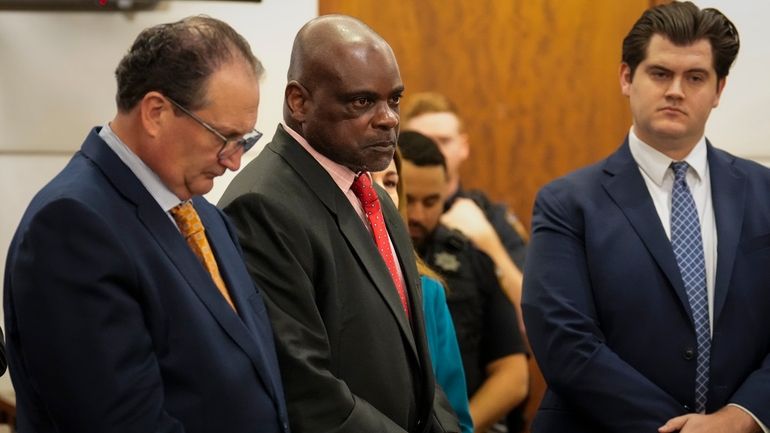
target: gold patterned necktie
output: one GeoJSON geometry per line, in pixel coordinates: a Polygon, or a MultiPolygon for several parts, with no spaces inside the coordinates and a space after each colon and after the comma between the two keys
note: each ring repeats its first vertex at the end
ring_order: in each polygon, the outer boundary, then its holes
{"type": "Polygon", "coordinates": [[[189,200],[169,210],[191,249],[210,274],[215,284],[230,306],[235,310],[235,307],[225,284],[221,276],[213,253],[206,237],[204,228],[199,216],[189,200]]]}

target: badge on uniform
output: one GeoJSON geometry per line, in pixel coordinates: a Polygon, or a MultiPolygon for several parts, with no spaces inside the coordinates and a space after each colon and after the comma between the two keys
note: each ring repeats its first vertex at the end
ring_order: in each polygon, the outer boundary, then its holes
{"type": "Polygon", "coordinates": [[[445,252],[439,252],[434,255],[434,265],[442,270],[450,272],[456,272],[460,266],[460,262],[456,255],[445,252]]]}

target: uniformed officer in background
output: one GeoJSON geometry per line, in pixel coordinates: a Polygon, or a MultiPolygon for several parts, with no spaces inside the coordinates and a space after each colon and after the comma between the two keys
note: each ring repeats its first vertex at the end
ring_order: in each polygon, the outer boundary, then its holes
{"type": "Polygon", "coordinates": [[[448,287],[447,300],[456,330],[466,376],[471,416],[477,431],[520,432],[523,424],[519,407],[526,397],[528,389],[528,373],[526,347],[518,329],[516,311],[500,287],[492,260],[478,249],[459,231],[449,229],[439,222],[444,206],[447,177],[445,158],[433,140],[417,132],[407,131],[400,134],[399,145],[403,158],[402,171],[407,200],[407,210],[410,235],[420,256],[445,279],[448,287]],[[511,429],[506,428],[510,419],[511,429]]]}
{"type": "MultiPolygon", "coordinates": [[[[501,203],[495,203],[481,190],[464,188],[461,179],[461,168],[472,152],[472,144],[459,110],[447,96],[434,92],[420,92],[406,97],[401,109],[401,131],[416,131],[434,140],[445,159],[447,176],[445,184],[445,198],[440,223],[448,227],[456,229],[463,233],[475,247],[490,257],[495,265],[499,282],[505,294],[514,305],[521,319],[520,309],[523,277],[521,271],[525,262],[527,232],[518,219],[501,203]]],[[[519,321],[520,327],[524,335],[523,319],[519,321]]]]}

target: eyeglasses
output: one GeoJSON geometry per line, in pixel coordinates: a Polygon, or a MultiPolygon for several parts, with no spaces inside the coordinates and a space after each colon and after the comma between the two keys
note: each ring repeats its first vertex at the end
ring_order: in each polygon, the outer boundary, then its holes
{"type": "Polygon", "coordinates": [[[219,138],[223,143],[222,147],[218,153],[218,159],[223,160],[229,158],[242,148],[244,153],[251,149],[263,135],[261,132],[255,129],[239,138],[228,138],[214,128],[192,112],[168,96],[165,96],[171,103],[183,112],[219,138]]]}

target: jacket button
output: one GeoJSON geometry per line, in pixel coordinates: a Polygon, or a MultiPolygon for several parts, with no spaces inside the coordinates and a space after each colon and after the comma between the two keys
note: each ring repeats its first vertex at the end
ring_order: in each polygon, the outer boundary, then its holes
{"type": "Polygon", "coordinates": [[[694,349],[692,348],[686,348],[683,354],[684,359],[688,361],[689,361],[695,358],[696,353],[694,349]]]}

